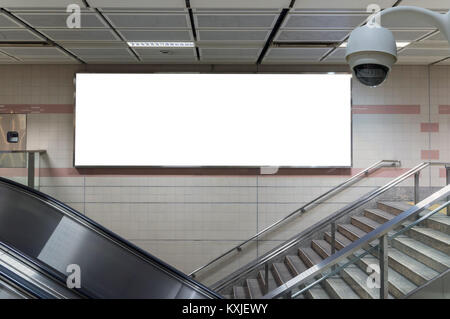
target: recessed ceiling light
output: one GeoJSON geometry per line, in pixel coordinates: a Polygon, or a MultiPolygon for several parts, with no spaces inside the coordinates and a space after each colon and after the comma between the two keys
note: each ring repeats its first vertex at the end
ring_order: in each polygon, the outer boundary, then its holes
{"type": "Polygon", "coordinates": [[[192,42],[127,42],[130,47],[148,47],[169,48],[177,48],[194,47],[194,43],[192,42]]]}

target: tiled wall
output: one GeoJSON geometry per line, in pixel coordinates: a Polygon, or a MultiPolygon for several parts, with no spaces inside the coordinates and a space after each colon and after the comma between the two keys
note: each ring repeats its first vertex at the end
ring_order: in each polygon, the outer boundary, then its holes
{"type": "MultiPolygon", "coordinates": [[[[28,116],[28,149],[47,149],[41,160],[41,191],[52,195],[183,271],[189,272],[262,229],[338,183],[349,176],[323,175],[245,175],[228,176],[210,175],[97,175],[75,170],[72,166],[73,156],[73,113],[67,113],[74,101],[73,76],[80,66],[7,66],[0,66],[0,111],[14,109],[32,111],[28,116]]],[[[403,168],[409,168],[428,158],[441,161],[450,161],[450,67],[396,66],[385,84],[375,89],[364,87],[357,82],[353,82],[353,154],[354,168],[353,173],[381,159],[397,159],[402,161],[403,168]]],[[[272,247],[316,222],[323,217],[403,172],[399,169],[389,169],[374,177],[367,178],[348,190],[330,199],[324,204],[241,252],[242,258],[225,261],[206,282],[212,282],[236,267],[245,264],[272,247]]],[[[423,172],[420,183],[425,186],[443,186],[445,181],[443,173],[436,167],[423,172]]],[[[410,180],[403,185],[412,185],[410,180]]],[[[8,173],[0,169],[3,175],[8,173]]]]}

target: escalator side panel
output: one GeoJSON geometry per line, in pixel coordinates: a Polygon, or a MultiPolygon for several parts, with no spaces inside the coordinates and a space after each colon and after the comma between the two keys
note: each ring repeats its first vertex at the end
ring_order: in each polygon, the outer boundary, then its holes
{"type": "Polygon", "coordinates": [[[44,263],[63,275],[67,276],[67,265],[77,264],[81,270],[81,287],[92,296],[99,298],[212,298],[220,296],[171,267],[166,265],[149,254],[145,253],[119,237],[112,237],[110,232],[105,232],[96,224],[85,217],[79,218],[78,213],[74,215],[69,214],[64,205],[58,206],[56,200],[52,199],[48,204],[45,200],[49,198],[43,194],[39,198],[39,192],[29,190],[25,187],[16,185],[12,182],[5,183],[5,180],[0,178],[0,240],[29,256],[44,263]]]}
{"type": "Polygon", "coordinates": [[[37,256],[48,239],[48,234],[54,230],[62,218],[61,214],[54,210],[49,210],[44,202],[36,201],[25,201],[22,194],[17,192],[12,189],[2,187],[0,195],[0,239],[1,241],[12,245],[24,253],[30,256],[37,256]]]}

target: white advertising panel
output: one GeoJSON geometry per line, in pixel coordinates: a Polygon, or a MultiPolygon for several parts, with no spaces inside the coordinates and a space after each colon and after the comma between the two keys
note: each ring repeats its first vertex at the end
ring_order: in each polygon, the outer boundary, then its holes
{"type": "Polygon", "coordinates": [[[351,76],[347,74],[76,74],[75,149],[75,166],[174,166],[178,167],[213,166],[345,167],[351,166],[351,76]]]}

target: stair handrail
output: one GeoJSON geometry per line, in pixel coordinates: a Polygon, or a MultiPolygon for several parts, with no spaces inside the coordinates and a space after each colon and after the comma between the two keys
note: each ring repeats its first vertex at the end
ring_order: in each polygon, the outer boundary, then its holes
{"type": "MultiPolygon", "coordinates": [[[[302,241],[326,226],[335,223],[335,221],[343,217],[352,211],[358,208],[387,191],[412,176],[416,176],[424,169],[430,166],[439,166],[450,167],[450,163],[440,162],[422,162],[379,188],[364,195],[355,201],[348,204],[342,208],[296,235],[277,247],[260,257],[255,261],[250,263],[223,279],[217,282],[210,287],[216,291],[219,291],[234,282],[243,275],[250,272],[260,266],[264,264],[302,241]]],[[[415,186],[415,193],[419,191],[415,186]]]]}
{"type": "MultiPolygon", "coordinates": [[[[293,294],[291,294],[291,298],[296,298],[297,296],[302,294],[322,281],[335,275],[339,273],[348,266],[354,264],[361,259],[366,256],[375,252],[380,248],[379,244],[371,245],[371,248],[365,248],[364,252],[353,258],[347,262],[342,265],[337,266],[339,267],[334,266],[330,272],[304,287],[297,291],[293,294]]],[[[392,234],[388,233],[387,238],[388,240],[392,240],[408,230],[416,226],[425,220],[434,215],[445,208],[450,207],[450,201],[448,201],[406,226],[392,234]]],[[[414,290],[407,294],[409,295],[415,291],[417,291],[428,284],[426,283],[423,285],[418,287],[414,290]]],[[[388,266],[385,263],[384,267],[388,266]]],[[[440,278],[440,275],[436,276],[440,278]]],[[[432,279],[433,281],[436,277],[432,279]]]]}
{"type": "MultiPolygon", "coordinates": [[[[329,269],[373,241],[387,235],[389,231],[404,223],[407,220],[415,216],[432,205],[434,203],[444,197],[450,195],[450,185],[447,185],[420,202],[383,224],[340,250],[333,255],[331,255],[323,260],[318,264],[306,270],[290,280],[264,295],[261,299],[271,299],[283,296],[291,292],[292,289],[298,287],[328,269],[329,269]]],[[[323,280],[323,276],[299,291],[301,292],[306,290],[323,280]]],[[[427,214],[428,217],[441,209],[449,203],[447,203],[427,214]]],[[[338,271],[334,269],[333,273],[338,271]]]]}
{"type": "Polygon", "coordinates": [[[206,268],[220,260],[231,253],[235,251],[241,252],[243,246],[262,235],[272,230],[278,226],[299,213],[303,214],[309,210],[311,206],[315,204],[319,201],[341,189],[346,185],[350,184],[364,175],[364,176],[368,176],[371,172],[377,171],[379,168],[388,166],[393,167],[401,166],[401,162],[398,160],[381,160],[366,168],[360,172],[354,175],[350,178],[339,184],[315,198],[289,214],[258,232],[254,235],[223,253],[217,257],[211,260],[202,266],[198,267],[188,275],[194,278],[198,272],[206,268]]]}

